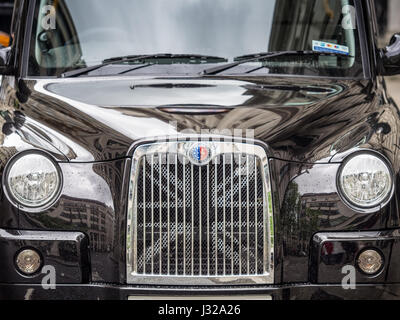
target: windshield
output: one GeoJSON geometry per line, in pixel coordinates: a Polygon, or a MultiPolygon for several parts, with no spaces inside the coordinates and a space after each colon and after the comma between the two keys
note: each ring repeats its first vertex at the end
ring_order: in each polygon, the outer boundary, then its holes
{"type": "Polygon", "coordinates": [[[204,70],[234,61],[251,60],[231,67],[221,69],[223,74],[271,74],[349,77],[362,77],[363,73],[355,7],[355,0],[167,0],[37,0],[30,44],[29,76],[58,76],[69,71],[98,65],[115,58],[130,57],[129,61],[118,61],[78,76],[105,75],[200,74],[204,70]],[[267,59],[250,59],[258,56],[283,51],[306,51],[318,54],[300,54],[274,55],[267,59]]]}

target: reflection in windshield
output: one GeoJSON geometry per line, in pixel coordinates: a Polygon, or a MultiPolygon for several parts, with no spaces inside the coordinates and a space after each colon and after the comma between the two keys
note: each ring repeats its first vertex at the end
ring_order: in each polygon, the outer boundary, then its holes
{"type": "MultiPolygon", "coordinates": [[[[328,45],[337,45],[350,51],[351,55],[357,57],[359,45],[356,27],[345,29],[342,22],[346,17],[345,9],[349,7],[354,8],[352,0],[168,0],[148,0],[144,1],[124,0],[109,1],[105,0],[60,0],[55,2],[48,0],[38,0],[37,13],[39,23],[33,29],[33,40],[31,74],[54,75],[69,69],[96,65],[111,57],[168,53],[175,54],[196,54],[222,57],[232,61],[235,57],[262,52],[289,50],[313,50],[313,41],[319,41],[328,45]],[[52,13],[55,20],[53,24],[43,22],[48,20],[52,13]]],[[[356,61],[350,58],[346,60],[324,57],[320,68],[350,69],[356,61]]],[[[291,73],[302,73],[301,69],[296,71],[283,60],[267,69],[267,73],[278,73],[280,68],[291,68],[291,73]]]]}

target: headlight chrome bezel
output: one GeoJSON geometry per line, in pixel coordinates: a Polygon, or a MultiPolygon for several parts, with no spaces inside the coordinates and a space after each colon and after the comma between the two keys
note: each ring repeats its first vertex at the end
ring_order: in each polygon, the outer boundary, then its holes
{"type": "Polygon", "coordinates": [[[62,171],[59,165],[50,154],[40,150],[27,150],[18,153],[11,158],[10,158],[5,167],[4,172],[2,179],[2,184],[5,195],[11,204],[25,212],[29,212],[36,213],[45,211],[53,205],[59,199],[63,185],[63,176],[62,171]],[[58,185],[55,192],[44,202],[37,206],[24,204],[14,196],[12,191],[10,190],[9,179],[9,175],[10,171],[15,163],[22,158],[31,155],[38,155],[43,157],[50,161],[56,170],[58,177],[58,185]]]}
{"type": "Polygon", "coordinates": [[[347,205],[351,209],[357,212],[362,213],[373,213],[377,212],[387,205],[393,197],[395,189],[394,172],[392,166],[390,162],[385,156],[378,152],[373,150],[367,149],[369,150],[362,150],[354,152],[346,156],[342,162],[339,169],[337,173],[336,182],[338,193],[343,203],[347,205]],[[385,165],[388,170],[390,177],[390,190],[388,193],[379,204],[368,206],[364,206],[355,202],[351,201],[346,195],[346,193],[343,189],[341,181],[341,176],[343,171],[348,163],[356,157],[362,155],[369,155],[374,157],[380,160],[385,165]]]}

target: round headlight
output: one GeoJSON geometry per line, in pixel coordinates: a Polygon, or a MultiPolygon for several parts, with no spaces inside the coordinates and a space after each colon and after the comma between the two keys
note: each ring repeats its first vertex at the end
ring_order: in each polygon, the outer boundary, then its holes
{"type": "Polygon", "coordinates": [[[52,201],[57,196],[61,183],[61,176],[57,166],[50,158],[40,153],[26,153],[11,160],[8,166],[6,181],[8,191],[13,200],[25,207],[32,208],[42,207],[52,201]]]}
{"type": "Polygon", "coordinates": [[[392,172],[389,166],[385,160],[371,152],[372,153],[361,153],[349,157],[344,163],[339,173],[339,187],[342,194],[346,199],[351,204],[364,209],[377,207],[386,204],[392,194],[393,186],[392,172]]]}

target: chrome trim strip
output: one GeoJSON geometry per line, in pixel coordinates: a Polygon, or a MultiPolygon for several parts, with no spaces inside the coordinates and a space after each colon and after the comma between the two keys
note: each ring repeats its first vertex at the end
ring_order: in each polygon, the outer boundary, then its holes
{"type": "MultiPolygon", "coordinates": [[[[223,274],[225,277],[226,273],[226,185],[224,182],[223,187],[223,274]]],[[[223,176],[225,180],[226,178],[226,155],[224,155],[223,158],[223,176]]]]}
{"type": "MultiPolygon", "coordinates": [[[[255,214],[255,246],[257,249],[258,245],[258,219],[257,210],[258,198],[257,179],[258,174],[257,165],[257,159],[255,159],[255,164],[254,162],[255,170],[255,206],[254,210],[255,214]]],[[[258,250],[255,250],[255,269],[257,272],[258,268],[258,250]]]]}
{"type": "Polygon", "coordinates": [[[215,235],[214,233],[215,241],[214,245],[215,265],[215,269],[216,277],[218,274],[218,194],[217,190],[218,186],[218,165],[216,161],[215,163],[214,175],[214,179],[215,187],[214,185],[215,191],[215,208],[214,212],[215,216],[214,222],[215,220],[215,235]]]}
{"type": "MultiPolygon", "coordinates": [[[[144,210],[143,208],[144,214],[143,233],[144,240],[143,241],[144,244],[143,249],[144,268],[144,273],[146,273],[145,266],[146,268],[146,262],[145,264],[146,256],[146,207],[144,204],[144,210]]],[[[145,189],[146,183],[146,160],[147,159],[143,158],[143,182],[144,186],[143,191],[143,201],[145,205],[146,203],[146,197],[145,193],[146,187],[145,189]]]]}
{"type": "Polygon", "coordinates": [[[162,245],[162,164],[163,162],[162,157],[162,153],[159,153],[159,167],[160,165],[159,172],[159,242],[160,246],[159,255],[159,274],[162,275],[162,249],[161,251],[162,245]]]}
{"type": "MultiPolygon", "coordinates": [[[[234,252],[234,221],[233,217],[234,209],[233,201],[234,197],[233,198],[234,190],[233,184],[234,185],[233,181],[234,177],[233,170],[233,165],[231,165],[231,270],[234,270],[234,258],[233,260],[234,252]]],[[[235,163],[234,162],[234,157],[232,153],[231,158],[231,164],[235,163]]]]}
{"type": "MultiPolygon", "coordinates": [[[[178,184],[176,180],[175,187],[175,253],[176,261],[178,261],[178,184]]],[[[178,174],[178,167],[176,164],[175,169],[175,175],[177,178],[178,174]]],[[[175,273],[178,274],[178,265],[176,262],[175,267],[175,273]]],[[[175,160],[177,164],[178,162],[178,155],[176,154],[175,160]]]]}
{"type": "MultiPolygon", "coordinates": [[[[268,220],[267,213],[267,209],[265,208],[268,207],[268,198],[268,197],[264,191],[263,196],[263,203],[266,204],[267,204],[266,206],[264,205],[263,216],[264,226],[265,224],[268,226],[268,223],[267,218],[268,220]]],[[[268,264],[268,250],[267,246],[264,246],[263,261],[264,272],[268,271],[267,270],[268,264]]],[[[267,228],[264,228],[263,235],[263,242],[266,243],[267,239],[267,237],[268,227],[267,228]]],[[[264,175],[263,174],[263,178],[265,181],[264,175]]],[[[265,185],[267,183],[264,181],[265,185]]]]}
{"type": "Polygon", "coordinates": [[[194,176],[194,166],[192,162],[191,164],[191,274],[195,273],[194,272],[194,222],[193,224],[194,218],[194,192],[193,188],[194,182],[193,184],[194,176]]]}
{"type": "MultiPolygon", "coordinates": [[[[167,195],[168,193],[167,202],[167,215],[168,213],[167,220],[167,248],[168,256],[170,256],[170,195],[170,173],[169,160],[169,156],[167,156],[167,195]]],[[[170,274],[170,259],[167,259],[167,272],[169,276],[170,274]]]]}
{"type": "Polygon", "coordinates": [[[186,170],[185,161],[183,161],[183,229],[182,227],[183,233],[183,266],[184,264],[183,270],[183,274],[186,275],[186,228],[186,177],[185,179],[186,174],[186,170]]]}
{"type": "Polygon", "coordinates": [[[211,167],[207,166],[207,261],[208,273],[206,274],[210,275],[210,168],[211,167]]]}
{"type": "MultiPolygon", "coordinates": [[[[239,275],[243,274],[242,273],[242,259],[240,259],[240,258],[242,255],[242,245],[241,247],[242,239],[242,207],[240,206],[238,206],[239,210],[239,227],[238,231],[239,237],[239,247],[238,245],[239,250],[239,275]]],[[[238,175],[239,177],[239,203],[243,202],[242,201],[241,186],[242,184],[241,173],[240,171],[238,175]]],[[[241,170],[241,160],[242,158],[241,153],[238,158],[239,158],[239,170],[241,170]]],[[[266,244],[266,241],[264,241],[264,244],[266,244]]]]}
{"type": "Polygon", "coordinates": [[[151,190],[152,190],[151,194],[151,198],[152,204],[151,202],[152,210],[152,216],[151,235],[151,244],[152,248],[151,265],[151,273],[154,274],[154,155],[152,155],[151,158],[151,186],[152,184],[151,190]]]}
{"type": "Polygon", "coordinates": [[[247,187],[247,196],[246,200],[247,206],[247,274],[250,274],[250,231],[249,227],[250,223],[250,211],[249,202],[250,204],[249,197],[249,181],[250,171],[249,164],[250,160],[248,154],[246,158],[247,187]]]}
{"type": "MultiPolygon", "coordinates": [[[[202,231],[202,216],[203,215],[199,214],[199,263],[199,273],[202,274],[202,231]]],[[[202,199],[201,192],[199,192],[199,212],[202,212],[202,199]]],[[[200,189],[202,180],[201,178],[202,174],[202,167],[200,167],[199,170],[199,187],[200,189]]]]}
{"type": "MultiPolygon", "coordinates": [[[[137,233],[135,229],[137,225],[137,180],[139,175],[138,170],[142,157],[149,155],[152,162],[152,191],[154,191],[154,155],[166,153],[186,156],[186,146],[194,142],[192,141],[177,142],[167,142],[142,145],[136,148],[133,157],[131,173],[128,209],[126,246],[127,250],[127,284],[183,285],[237,285],[260,284],[270,284],[274,283],[273,244],[273,208],[270,202],[271,196],[271,189],[268,158],[264,149],[258,145],[232,142],[203,142],[212,144],[215,151],[214,158],[226,153],[254,155],[259,159],[258,163],[263,174],[262,179],[264,189],[263,196],[263,204],[264,230],[263,234],[264,244],[264,274],[249,274],[249,267],[246,274],[241,273],[233,276],[224,276],[218,275],[214,276],[186,275],[186,259],[184,255],[184,272],[182,276],[172,275],[161,275],[162,258],[160,249],[160,274],[137,274],[137,233]]],[[[183,187],[184,196],[183,201],[184,220],[183,233],[184,241],[182,246],[186,247],[186,238],[187,228],[185,219],[186,197],[186,180],[184,176],[183,187]]],[[[231,249],[233,254],[233,195],[234,186],[232,173],[231,186],[231,249]]],[[[218,216],[215,227],[216,242],[215,246],[218,254],[218,216]]],[[[154,225],[154,196],[152,192],[152,232],[154,225]]],[[[160,244],[162,245],[162,221],[160,216],[160,244]]],[[[183,175],[185,175],[187,161],[183,161],[183,175]]],[[[215,172],[216,190],[216,194],[218,185],[217,172],[215,172]]],[[[154,256],[154,242],[152,242],[152,260],[154,256]]],[[[207,185],[209,185],[209,168],[207,174],[207,185]]],[[[160,193],[160,214],[162,202],[161,193],[160,193]]],[[[216,267],[218,267],[218,255],[216,254],[216,267]]],[[[190,226],[193,232],[193,217],[190,226]]],[[[233,259],[231,259],[232,271],[234,266],[233,259]]],[[[210,198],[208,193],[207,201],[209,205],[210,198]]],[[[254,173],[257,177],[257,167],[254,173]]],[[[211,269],[208,265],[208,275],[211,269]]],[[[208,248],[211,242],[207,241],[208,248]]],[[[226,207],[225,196],[223,200],[226,207]]],[[[239,174],[240,184],[242,179],[239,174]]],[[[191,251],[193,260],[193,248],[191,251]]],[[[209,211],[206,216],[209,218],[209,211]]],[[[208,223],[208,230],[211,224],[208,223]]],[[[215,201],[219,201],[216,196],[215,201]]],[[[257,231],[257,221],[255,226],[257,231]]],[[[239,187],[240,199],[241,192],[239,187]]],[[[231,168],[233,174],[233,166],[231,168]]]]}

